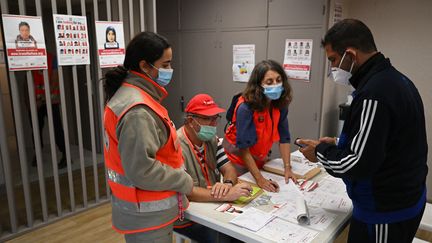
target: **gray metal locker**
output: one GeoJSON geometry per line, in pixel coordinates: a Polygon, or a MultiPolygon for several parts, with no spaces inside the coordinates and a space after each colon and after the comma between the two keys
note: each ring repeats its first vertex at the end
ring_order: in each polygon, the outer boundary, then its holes
{"type": "Polygon", "coordinates": [[[297,80],[289,80],[293,89],[293,101],[290,105],[289,110],[289,114],[290,130],[292,138],[298,137],[311,138],[318,138],[319,136],[323,78],[324,54],[323,48],[321,47],[320,42],[322,35],[322,28],[314,28],[304,29],[290,29],[270,30],[268,42],[268,58],[273,59],[281,63],[283,63],[285,42],[286,39],[313,39],[313,44],[310,82],[305,82],[297,80]]]}
{"type": "Polygon", "coordinates": [[[325,0],[269,0],[269,26],[288,26],[299,25],[324,25],[323,15],[325,15],[325,0]]]}
{"type": "Polygon", "coordinates": [[[167,32],[176,31],[178,30],[178,20],[179,16],[178,9],[178,1],[166,0],[158,0],[156,4],[157,12],[157,32],[159,33],[163,33],[167,32]]]}
{"type": "Polygon", "coordinates": [[[206,92],[212,95],[221,92],[221,86],[217,85],[220,81],[218,77],[220,70],[220,64],[221,60],[218,42],[216,36],[216,32],[184,32],[180,34],[181,38],[181,55],[180,59],[181,65],[181,92],[184,97],[185,106],[190,99],[196,94],[206,92]]]}
{"type": "Polygon", "coordinates": [[[180,14],[181,18],[180,23],[180,29],[185,30],[209,29],[213,29],[217,27],[218,21],[218,7],[219,5],[217,0],[204,0],[206,1],[198,0],[179,0],[180,8],[180,14]]]}
{"type": "Polygon", "coordinates": [[[221,28],[228,28],[251,27],[263,27],[267,25],[267,0],[221,0],[221,10],[219,20],[221,28]]]}

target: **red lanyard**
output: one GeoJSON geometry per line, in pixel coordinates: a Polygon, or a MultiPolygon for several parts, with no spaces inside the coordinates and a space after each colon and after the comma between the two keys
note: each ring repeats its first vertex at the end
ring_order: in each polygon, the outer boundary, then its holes
{"type": "Polygon", "coordinates": [[[177,193],[178,205],[179,220],[182,221],[184,220],[184,213],[183,202],[182,195],[181,193],[177,193]]]}
{"type": "Polygon", "coordinates": [[[211,188],[212,185],[209,179],[208,168],[206,161],[206,148],[204,145],[204,152],[202,161],[195,150],[194,146],[187,136],[184,130],[184,126],[183,128],[183,133],[186,138],[187,138],[188,144],[191,150],[192,150],[195,157],[198,162],[198,163],[205,178],[207,186],[207,188],[211,188]]]}

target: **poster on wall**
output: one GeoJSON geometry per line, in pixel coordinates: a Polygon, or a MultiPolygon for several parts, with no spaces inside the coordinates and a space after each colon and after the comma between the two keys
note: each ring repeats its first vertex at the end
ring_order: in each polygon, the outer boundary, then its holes
{"type": "Polygon", "coordinates": [[[249,44],[247,45],[233,45],[233,64],[232,69],[233,77],[233,81],[248,82],[251,73],[255,65],[255,44],[249,44]]]}
{"type": "Polygon", "coordinates": [[[101,68],[112,67],[124,64],[123,63],[125,55],[125,47],[123,26],[123,22],[97,21],[95,22],[96,28],[97,46],[98,50],[99,62],[101,68]]]}
{"type": "Polygon", "coordinates": [[[53,14],[56,46],[57,48],[58,65],[64,66],[69,65],[77,65],[90,64],[89,53],[89,47],[86,17],[84,16],[65,15],[61,15],[53,14]]]}
{"type": "MultiPolygon", "coordinates": [[[[334,5],[333,14],[333,24],[334,24],[342,20],[343,12],[342,7],[342,3],[339,1],[335,1],[334,5]]],[[[331,27],[330,25],[329,27],[331,27]]]]}
{"type": "Polygon", "coordinates": [[[283,66],[286,73],[290,79],[298,80],[302,80],[306,82],[310,82],[310,75],[312,55],[313,39],[286,39],[285,48],[285,52],[283,66]]]}
{"type": "Polygon", "coordinates": [[[6,51],[9,67],[9,71],[36,70],[39,69],[47,69],[47,63],[46,48],[42,20],[40,16],[34,16],[14,15],[2,14],[4,34],[6,45],[6,51]]]}

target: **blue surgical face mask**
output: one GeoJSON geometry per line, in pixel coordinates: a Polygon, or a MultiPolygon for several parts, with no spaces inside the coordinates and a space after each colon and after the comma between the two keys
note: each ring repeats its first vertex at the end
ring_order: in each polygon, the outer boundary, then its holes
{"type": "Polygon", "coordinates": [[[154,67],[156,66],[150,65],[154,68],[158,70],[158,76],[156,80],[155,80],[159,85],[163,87],[169,84],[172,79],[173,71],[173,69],[158,68],[154,67]]]}
{"type": "Polygon", "coordinates": [[[271,100],[275,100],[279,99],[281,95],[284,90],[284,88],[281,83],[278,84],[274,85],[263,85],[264,92],[263,93],[271,100]]]}

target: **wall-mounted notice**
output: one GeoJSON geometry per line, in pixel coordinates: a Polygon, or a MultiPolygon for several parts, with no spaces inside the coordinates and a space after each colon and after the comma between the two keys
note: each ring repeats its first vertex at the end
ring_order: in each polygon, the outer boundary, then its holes
{"type": "MultiPolygon", "coordinates": [[[[333,12],[334,10],[333,19],[333,24],[334,24],[342,20],[343,15],[343,11],[342,4],[340,1],[335,1],[334,6],[333,12]]],[[[330,25],[329,27],[331,27],[330,25]]]]}
{"type": "Polygon", "coordinates": [[[41,69],[47,69],[47,64],[46,49],[42,21],[40,16],[34,16],[12,15],[2,14],[8,62],[10,71],[32,70],[41,69]]]}
{"type": "Polygon", "coordinates": [[[311,60],[312,56],[313,40],[311,39],[286,39],[284,61],[283,66],[285,71],[290,79],[303,80],[307,82],[310,81],[311,60]]]}
{"type": "Polygon", "coordinates": [[[84,16],[65,15],[61,15],[53,14],[55,35],[56,45],[57,49],[58,65],[64,66],[65,65],[77,65],[90,64],[89,55],[89,47],[86,17],[84,16]]]}
{"type": "Polygon", "coordinates": [[[233,64],[232,69],[233,77],[233,81],[248,82],[251,73],[255,65],[255,47],[254,43],[249,45],[233,45],[233,64]]]}
{"type": "Polygon", "coordinates": [[[98,50],[99,62],[101,68],[114,67],[118,65],[122,65],[124,60],[125,54],[125,47],[123,26],[123,22],[122,22],[95,21],[96,26],[97,46],[98,50]]]}

